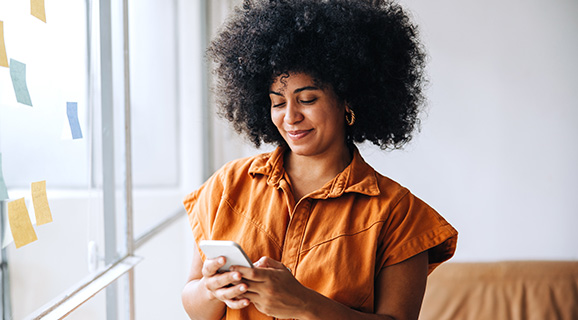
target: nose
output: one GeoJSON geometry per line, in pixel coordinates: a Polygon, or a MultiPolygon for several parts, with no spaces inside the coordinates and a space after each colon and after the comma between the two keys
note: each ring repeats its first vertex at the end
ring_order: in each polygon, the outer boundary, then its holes
{"type": "Polygon", "coordinates": [[[299,122],[303,119],[303,115],[300,110],[298,103],[291,101],[289,101],[285,109],[284,121],[288,124],[294,124],[299,122]]]}

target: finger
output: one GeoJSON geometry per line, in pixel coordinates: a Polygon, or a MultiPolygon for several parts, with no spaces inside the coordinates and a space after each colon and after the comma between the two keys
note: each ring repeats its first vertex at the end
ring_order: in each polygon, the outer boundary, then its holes
{"type": "Polygon", "coordinates": [[[217,290],[217,289],[230,286],[240,284],[242,277],[241,273],[236,271],[232,272],[227,272],[213,275],[209,277],[205,277],[205,285],[208,290],[213,291],[217,290]]]}
{"type": "Polygon", "coordinates": [[[264,279],[264,277],[261,273],[266,269],[253,268],[237,266],[232,266],[230,270],[232,271],[230,272],[238,272],[244,280],[259,281],[263,279],[264,279]]]}
{"type": "Polygon", "coordinates": [[[254,302],[259,301],[261,294],[258,293],[260,292],[256,292],[250,291],[253,289],[251,288],[241,296],[239,297],[245,299],[246,299],[252,302],[254,302]]]}
{"type": "Polygon", "coordinates": [[[284,269],[288,269],[284,264],[269,257],[265,256],[263,257],[262,257],[254,264],[256,267],[263,268],[284,269]]]}
{"type": "Polygon", "coordinates": [[[228,300],[224,301],[227,306],[232,309],[242,309],[246,307],[250,304],[250,301],[248,299],[244,298],[240,299],[238,299],[228,300]]]}
{"type": "Polygon", "coordinates": [[[264,282],[271,278],[274,272],[287,272],[286,269],[259,268],[237,267],[237,266],[231,269],[235,272],[239,272],[242,277],[244,282],[250,281],[253,282],[264,282]]]}
{"type": "Polygon", "coordinates": [[[241,284],[229,287],[217,289],[214,292],[215,297],[220,300],[225,302],[229,300],[236,300],[240,298],[242,298],[241,295],[247,292],[247,288],[248,288],[246,284],[241,283],[241,284]]]}
{"type": "Polygon", "coordinates": [[[206,259],[204,263],[203,262],[202,274],[204,277],[208,277],[213,275],[217,273],[219,269],[220,268],[225,265],[226,261],[225,257],[222,257],[222,256],[215,259],[206,259]]]}
{"type": "Polygon", "coordinates": [[[264,256],[262,257],[257,261],[253,263],[254,267],[263,268],[268,266],[265,266],[265,261],[266,257],[264,256]]]}

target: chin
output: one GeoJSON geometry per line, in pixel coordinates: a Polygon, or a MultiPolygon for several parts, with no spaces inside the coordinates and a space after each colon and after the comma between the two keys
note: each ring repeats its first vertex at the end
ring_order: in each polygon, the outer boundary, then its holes
{"type": "Polygon", "coordinates": [[[313,155],[317,153],[315,149],[316,148],[314,148],[310,146],[300,145],[296,145],[288,144],[289,148],[291,152],[297,155],[304,156],[308,156],[313,155]]]}

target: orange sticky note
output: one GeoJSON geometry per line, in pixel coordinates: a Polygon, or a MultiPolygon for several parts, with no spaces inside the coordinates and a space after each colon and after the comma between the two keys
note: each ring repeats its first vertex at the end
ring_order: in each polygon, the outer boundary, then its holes
{"type": "Polygon", "coordinates": [[[37,182],[32,182],[31,187],[32,199],[35,213],[36,221],[37,226],[40,225],[52,222],[53,221],[51,213],[48,202],[46,191],[46,181],[41,181],[37,182]]]}
{"type": "Polygon", "coordinates": [[[6,51],[4,38],[3,21],[0,21],[0,66],[7,67],[9,67],[6,51]]]}
{"type": "Polygon", "coordinates": [[[46,23],[45,7],[45,3],[44,0],[31,0],[31,14],[36,17],[42,21],[46,23]]]}
{"type": "Polygon", "coordinates": [[[32,225],[27,208],[23,197],[20,199],[16,200],[8,203],[8,218],[11,230],[12,235],[15,243],[16,248],[19,248],[37,240],[37,237],[32,225]]]}

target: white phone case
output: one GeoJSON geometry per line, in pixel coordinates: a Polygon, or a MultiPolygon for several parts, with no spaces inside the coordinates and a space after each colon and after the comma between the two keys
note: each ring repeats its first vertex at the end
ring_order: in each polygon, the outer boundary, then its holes
{"type": "Polygon", "coordinates": [[[228,271],[230,267],[235,265],[254,268],[251,261],[240,246],[235,241],[217,240],[201,240],[199,246],[208,259],[214,259],[223,256],[226,258],[226,264],[218,270],[221,272],[228,271]]]}

